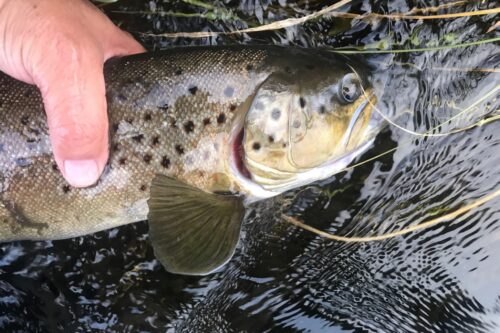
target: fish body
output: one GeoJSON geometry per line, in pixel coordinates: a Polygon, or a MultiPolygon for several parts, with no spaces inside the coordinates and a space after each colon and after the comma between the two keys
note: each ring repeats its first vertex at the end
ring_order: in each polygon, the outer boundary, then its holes
{"type": "MultiPolygon", "coordinates": [[[[72,188],[63,179],[53,159],[41,96],[36,88],[0,74],[0,240],[39,239],[57,239],[78,236],[129,223],[147,219],[154,220],[185,213],[185,206],[196,212],[189,219],[197,220],[205,213],[209,216],[213,207],[227,207],[221,212],[241,212],[226,221],[228,225],[241,217],[243,203],[270,197],[289,189],[330,175],[340,170],[369,145],[377,128],[370,123],[369,96],[359,99],[365,78],[346,64],[346,60],[321,51],[257,46],[181,48],[114,59],[105,64],[105,74],[110,130],[110,158],[99,182],[94,186],[82,189],[72,188]],[[205,194],[214,196],[213,205],[205,207],[205,194]],[[198,212],[193,207],[194,203],[205,210],[198,212]],[[152,213],[152,206],[162,213],[152,213]]],[[[215,226],[220,214],[213,214],[215,226]]],[[[239,227],[234,232],[237,238],[239,227]]]]}

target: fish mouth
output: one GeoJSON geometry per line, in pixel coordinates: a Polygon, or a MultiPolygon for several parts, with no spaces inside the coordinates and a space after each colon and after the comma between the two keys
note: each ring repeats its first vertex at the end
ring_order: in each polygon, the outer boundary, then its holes
{"type": "Polygon", "coordinates": [[[244,133],[244,128],[241,128],[235,138],[233,142],[232,147],[233,162],[235,166],[237,171],[245,178],[250,180],[251,176],[250,172],[245,165],[244,160],[244,155],[245,153],[243,145],[244,133]]]}

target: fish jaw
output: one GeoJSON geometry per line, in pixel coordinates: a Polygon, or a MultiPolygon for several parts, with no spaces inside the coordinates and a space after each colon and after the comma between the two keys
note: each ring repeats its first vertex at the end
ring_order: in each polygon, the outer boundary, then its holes
{"type": "Polygon", "coordinates": [[[229,173],[240,189],[240,193],[244,194],[245,198],[245,203],[248,204],[276,196],[287,191],[307,184],[316,181],[328,178],[342,171],[356,158],[368,150],[373,143],[374,138],[349,153],[338,158],[306,171],[298,172],[289,182],[280,184],[273,188],[270,186],[266,189],[252,180],[249,172],[242,161],[244,153],[241,146],[242,128],[237,128],[231,139],[231,152],[229,158],[229,173]]]}

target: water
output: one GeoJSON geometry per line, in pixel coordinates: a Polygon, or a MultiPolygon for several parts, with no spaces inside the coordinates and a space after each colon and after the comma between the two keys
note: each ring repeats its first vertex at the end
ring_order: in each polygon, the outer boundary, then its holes
{"type": "MultiPolygon", "coordinates": [[[[281,213],[290,214],[317,228],[341,235],[366,236],[400,230],[452,211],[497,189],[500,182],[500,121],[457,134],[441,137],[417,137],[389,125],[377,138],[372,149],[357,160],[362,161],[395,148],[391,153],[326,180],[253,206],[246,220],[241,243],[233,260],[219,272],[207,277],[183,277],[166,273],[155,259],[148,240],[146,223],[139,223],[75,239],[47,242],[14,242],[0,244],[0,327],[3,332],[216,332],[223,331],[246,332],[485,332],[500,331],[500,202],[498,198],[449,222],[383,241],[364,243],[343,243],[327,240],[282,222],[281,213]]],[[[463,42],[494,37],[498,32],[485,33],[499,18],[492,15],[428,21],[351,21],[346,19],[324,18],[288,29],[242,36],[236,35],[196,39],[171,39],[142,36],[140,32],[160,32],[240,29],[289,17],[303,16],[332,3],[327,1],[214,1],[217,11],[177,1],[121,1],[103,7],[113,20],[136,35],[151,50],[175,45],[248,43],[291,45],[309,47],[386,44],[392,47],[415,47],[434,43],[463,42]],[[219,17],[238,16],[238,20],[116,13],[159,9],[179,13],[197,13],[219,17]]],[[[385,112],[403,114],[396,122],[416,132],[425,132],[469,106],[493,89],[499,81],[496,73],[447,70],[441,68],[498,68],[499,45],[489,44],[464,48],[367,57],[377,68],[376,75],[386,87],[380,91],[379,107],[385,112]]],[[[423,8],[438,5],[431,1],[354,1],[348,12],[405,12],[414,7],[423,8]]],[[[498,109],[499,102],[491,98],[476,109],[433,133],[444,133],[471,123],[498,109]]],[[[494,2],[472,2],[440,12],[486,9],[495,6],[494,2]]]]}

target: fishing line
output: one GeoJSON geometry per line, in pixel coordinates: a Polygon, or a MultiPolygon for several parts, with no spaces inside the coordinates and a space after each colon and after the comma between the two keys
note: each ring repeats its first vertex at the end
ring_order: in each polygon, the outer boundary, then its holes
{"type": "MultiPolygon", "coordinates": [[[[369,102],[374,110],[390,124],[395,127],[403,131],[412,135],[424,137],[441,137],[446,136],[464,131],[471,128],[475,126],[475,124],[472,124],[463,128],[459,128],[445,133],[430,133],[426,132],[422,133],[416,132],[403,127],[394,122],[388,117],[375,105],[370,101],[369,102]]],[[[489,93],[479,99],[471,105],[454,116],[446,121],[440,124],[432,130],[439,128],[447,123],[448,123],[474,108],[495,93],[500,89],[500,85],[496,85],[489,93]]],[[[366,98],[367,95],[363,87],[361,87],[366,98]]],[[[482,121],[476,122],[478,123],[482,121]]]]}
{"type": "MultiPolygon", "coordinates": [[[[331,240],[343,242],[362,242],[379,241],[396,237],[415,231],[425,229],[445,221],[450,220],[466,213],[471,210],[484,204],[492,200],[500,195],[500,189],[499,189],[465,206],[443,216],[397,231],[375,236],[359,237],[352,237],[335,235],[318,229],[308,225],[295,218],[288,215],[282,214],[282,219],[291,224],[331,240]]],[[[493,94],[500,88],[498,84],[493,90],[456,115],[430,129],[425,133],[417,133],[401,127],[404,131],[421,136],[440,136],[454,134],[479,126],[481,126],[500,119],[500,114],[483,119],[469,126],[440,135],[427,135],[432,131],[437,129],[475,107],[493,94]]],[[[393,148],[385,152],[345,168],[341,172],[346,171],[370,162],[390,153],[395,151],[398,148],[393,148]]],[[[390,120],[377,109],[376,110],[387,120],[390,120]]],[[[402,144],[405,145],[411,143],[407,141],[402,144]]],[[[351,67],[357,76],[359,74],[351,67]]],[[[367,95],[362,86],[365,97],[367,95]]],[[[398,129],[400,126],[396,124],[398,129]]],[[[496,109],[495,113],[499,112],[496,109]]]]}
{"type": "MultiPolygon", "coordinates": [[[[338,172],[343,172],[357,167],[378,159],[393,152],[397,150],[397,147],[395,147],[375,156],[372,157],[355,164],[349,166],[338,172]]],[[[465,131],[477,127],[482,126],[495,121],[500,120],[500,114],[498,115],[492,116],[481,120],[467,127],[461,128],[460,131],[465,131]]],[[[446,123],[447,123],[457,116],[456,114],[455,116],[436,126],[424,133],[430,132],[440,127],[446,123]]],[[[408,140],[404,140],[400,145],[400,147],[404,147],[412,142],[408,140]]],[[[455,132],[449,134],[455,134],[459,131],[455,132]]],[[[466,111],[470,107],[462,111],[466,111]]]]}
{"type": "MultiPolygon", "coordinates": [[[[426,137],[442,137],[461,132],[469,129],[476,126],[476,124],[482,123],[479,121],[476,123],[444,133],[428,133],[459,117],[477,106],[486,100],[493,95],[500,89],[500,85],[496,85],[492,90],[480,98],[470,105],[465,109],[453,116],[446,121],[442,123],[428,131],[423,133],[416,132],[408,129],[398,124],[393,121],[386,115],[373,103],[369,97],[369,95],[360,83],[360,86],[364,96],[375,111],[385,120],[391,125],[405,132],[415,136],[426,137]]],[[[360,76],[356,70],[352,66],[348,65],[355,74],[360,78],[360,76]]]]}
{"type": "Polygon", "coordinates": [[[384,240],[407,234],[411,232],[425,229],[446,221],[453,219],[468,212],[473,209],[478,207],[500,196],[500,189],[497,190],[476,200],[469,204],[452,212],[437,218],[393,232],[385,234],[373,236],[359,237],[340,236],[323,231],[306,224],[295,218],[288,215],[282,214],[282,219],[289,223],[328,239],[341,242],[358,243],[384,240]]]}

